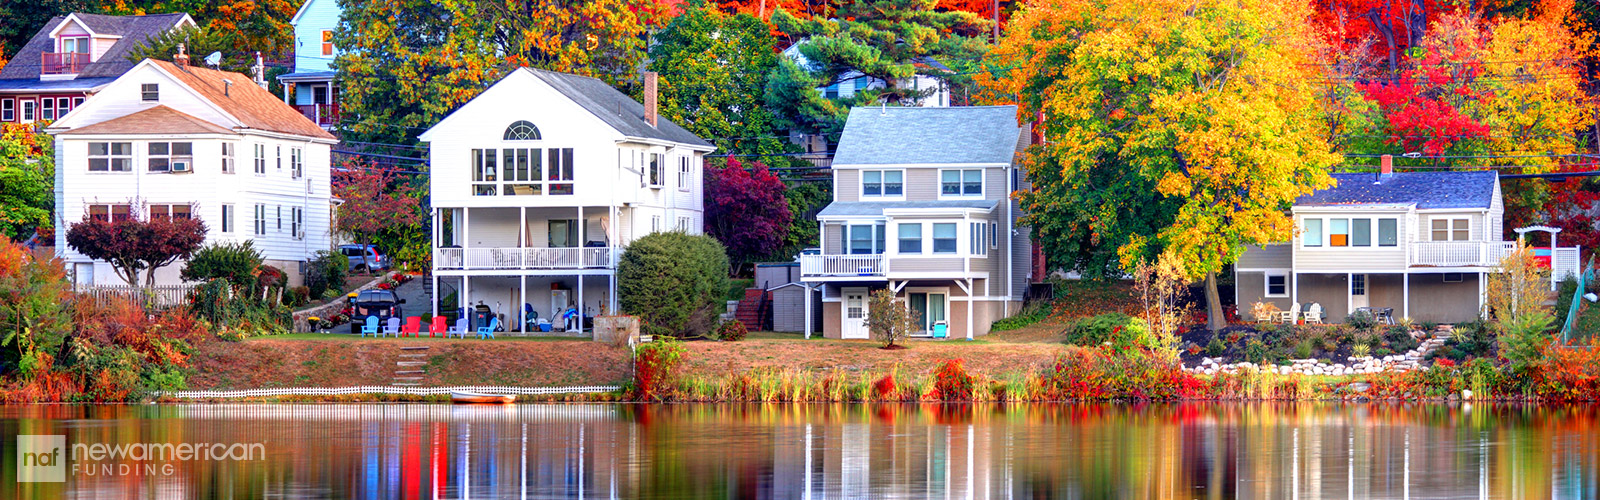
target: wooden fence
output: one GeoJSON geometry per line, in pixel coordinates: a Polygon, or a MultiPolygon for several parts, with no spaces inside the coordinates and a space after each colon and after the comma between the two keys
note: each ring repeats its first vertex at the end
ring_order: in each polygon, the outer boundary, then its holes
{"type": "Polygon", "coordinates": [[[179,391],[162,394],[181,399],[223,399],[284,396],[326,396],[368,394],[382,394],[424,396],[447,395],[454,391],[460,391],[495,394],[522,395],[537,395],[614,392],[621,389],[616,386],[533,387],[478,386],[422,387],[392,386],[351,386],[330,388],[307,387],[226,391],[179,391]]]}
{"type": "Polygon", "coordinates": [[[74,288],[77,293],[90,296],[103,300],[115,297],[120,297],[142,305],[148,308],[164,309],[187,304],[189,294],[201,285],[162,285],[146,287],[135,287],[124,285],[78,285],[74,288]]]}

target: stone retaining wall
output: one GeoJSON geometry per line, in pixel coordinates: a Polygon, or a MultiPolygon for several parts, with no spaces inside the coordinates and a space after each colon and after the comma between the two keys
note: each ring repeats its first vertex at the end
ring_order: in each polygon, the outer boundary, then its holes
{"type": "MultiPolygon", "coordinates": [[[[348,302],[347,296],[328,303],[292,312],[292,332],[299,333],[305,333],[316,332],[306,319],[314,316],[322,318],[338,313],[348,302]]],[[[351,291],[358,292],[374,288],[385,280],[391,274],[385,273],[375,276],[372,280],[351,291]]]]}

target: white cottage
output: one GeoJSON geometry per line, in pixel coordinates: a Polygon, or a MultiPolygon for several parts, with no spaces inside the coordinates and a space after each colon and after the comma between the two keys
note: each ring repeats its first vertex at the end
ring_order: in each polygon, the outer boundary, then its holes
{"type": "MultiPolygon", "coordinates": [[[[582,317],[617,310],[615,269],[620,251],[635,239],[652,232],[677,230],[700,235],[703,227],[702,159],[715,146],[656,114],[653,96],[656,83],[654,74],[646,74],[646,105],[642,105],[598,79],[522,67],[512,72],[420,136],[430,147],[430,184],[434,210],[434,296],[444,300],[444,309],[487,307],[506,321],[508,331],[522,330],[531,319],[561,318],[566,310],[582,317]]],[[[558,319],[552,328],[559,330],[570,322],[558,319]]]]}
{"type": "MultiPolygon", "coordinates": [[[[55,185],[56,247],[80,284],[122,284],[107,263],[90,259],[72,250],[65,242],[66,227],[87,217],[191,217],[203,219],[208,226],[207,243],[252,240],[268,263],[287,271],[292,287],[301,283],[305,264],[318,251],[330,248],[330,148],[335,138],[241,74],[148,59],[139,63],[46,129],[55,136],[57,163],[55,185]]],[[[158,284],[178,284],[181,262],[157,271],[158,284]]]]}

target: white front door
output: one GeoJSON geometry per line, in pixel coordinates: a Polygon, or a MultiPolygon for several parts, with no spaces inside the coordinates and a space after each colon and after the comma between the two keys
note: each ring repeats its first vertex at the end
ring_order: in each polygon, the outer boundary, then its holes
{"type": "Polygon", "coordinates": [[[1368,291],[1368,282],[1366,274],[1355,274],[1351,276],[1350,289],[1351,305],[1352,311],[1358,308],[1369,306],[1368,291]]]}
{"type": "Polygon", "coordinates": [[[868,309],[867,292],[865,288],[844,288],[843,293],[843,306],[841,338],[846,339],[869,339],[869,332],[866,323],[868,309]]]}

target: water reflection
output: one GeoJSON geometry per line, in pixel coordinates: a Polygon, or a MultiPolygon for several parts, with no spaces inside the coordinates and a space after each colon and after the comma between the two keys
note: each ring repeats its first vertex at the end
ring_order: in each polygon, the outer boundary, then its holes
{"type": "Polygon", "coordinates": [[[1600,495],[1600,410],[1590,407],[1437,406],[1281,404],[1070,405],[519,405],[508,407],[390,405],[0,406],[1,498],[124,497],[189,498],[797,498],[1595,498],[1600,495]],[[18,456],[10,451],[18,434],[65,434],[69,443],[265,443],[265,461],[74,461],[65,483],[17,483],[18,456]]]}

